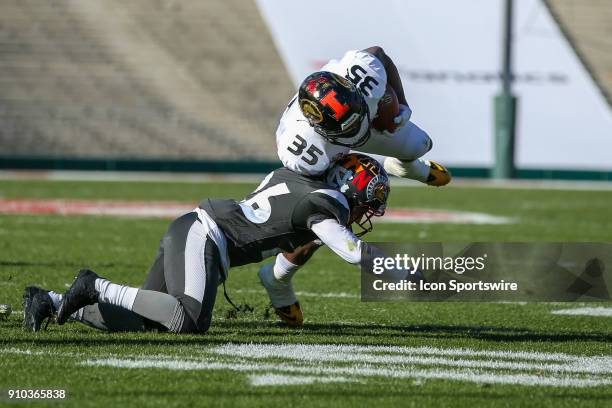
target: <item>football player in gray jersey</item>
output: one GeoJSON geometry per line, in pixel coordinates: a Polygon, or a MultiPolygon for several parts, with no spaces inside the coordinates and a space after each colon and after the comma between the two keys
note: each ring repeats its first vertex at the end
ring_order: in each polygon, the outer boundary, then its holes
{"type": "MultiPolygon", "coordinates": [[[[304,253],[308,256],[317,248],[317,240],[327,245],[342,258],[353,264],[361,264],[362,258],[374,256],[377,249],[363,242],[351,229],[351,225],[359,225],[366,230],[371,229],[370,218],[384,213],[389,191],[388,175],[375,160],[361,154],[348,154],[331,167],[326,180],[317,180],[299,175],[283,167],[269,174],[254,192],[241,201],[212,199],[203,201],[197,208],[173,221],[161,240],[157,256],[142,287],[136,288],[112,282],[89,270],[82,270],[64,295],[34,287],[27,287],[24,297],[24,324],[33,331],[39,330],[43,321],[57,312],[57,322],[62,325],[70,318],[103,330],[116,331],[134,331],[157,330],[181,333],[205,333],[209,328],[218,285],[226,279],[230,267],[253,263],[284,251],[299,253],[296,249],[309,248],[304,253]]],[[[303,318],[297,298],[282,285],[271,285],[264,282],[278,314],[290,325],[302,325],[303,318]]]]}

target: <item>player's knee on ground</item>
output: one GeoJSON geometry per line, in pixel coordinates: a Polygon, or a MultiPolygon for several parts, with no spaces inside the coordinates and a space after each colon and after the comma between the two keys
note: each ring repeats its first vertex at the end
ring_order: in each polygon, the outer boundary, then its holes
{"type": "Polygon", "coordinates": [[[185,306],[180,298],[177,304],[173,317],[167,326],[169,331],[171,332],[183,334],[196,334],[194,333],[202,334],[208,331],[211,321],[212,314],[204,316],[202,316],[201,309],[201,304],[200,306],[199,317],[197,323],[191,316],[192,314],[185,308],[190,306],[185,306]]]}
{"type": "Polygon", "coordinates": [[[210,325],[210,321],[205,328],[200,325],[196,324],[186,311],[184,307],[180,301],[178,301],[176,306],[171,320],[167,322],[164,326],[168,329],[169,332],[181,334],[188,334],[203,333],[207,331],[210,325]]]}
{"type": "Polygon", "coordinates": [[[178,298],[165,293],[148,290],[139,290],[133,305],[133,311],[148,320],[164,327],[167,331],[177,333],[187,333],[204,332],[199,324],[195,322],[192,316],[199,316],[202,309],[202,305],[194,299],[188,297],[178,298]]]}

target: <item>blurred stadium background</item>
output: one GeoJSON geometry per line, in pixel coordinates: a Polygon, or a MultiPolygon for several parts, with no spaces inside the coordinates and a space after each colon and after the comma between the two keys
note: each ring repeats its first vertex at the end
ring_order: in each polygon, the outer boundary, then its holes
{"type": "MultiPolygon", "coordinates": [[[[294,92],[294,86],[255,0],[196,1],[188,0],[81,1],[77,0],[3,0],[0,7],[0,168],[55,168],[153,170],[261,171],[277,165],[274,137],[277,122],[286,103],[294,92]]],[[[545,0],[546,4],[609,102],[612,89],[612,9],[608,0],[545,0]]],[[[596,171],[589,173],[591,178],[608,178],[609,174],[596,171]]]]}

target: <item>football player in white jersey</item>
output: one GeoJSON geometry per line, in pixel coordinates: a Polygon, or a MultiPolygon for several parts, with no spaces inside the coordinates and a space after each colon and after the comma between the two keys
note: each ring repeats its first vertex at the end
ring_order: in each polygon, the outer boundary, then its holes
{"type": "Polygon", "coordinates": [[[281,118],[276,134],[278,154],[285,167],[304,175],[315,176],[321,175],[335,159],[352,149],[367,153],[381,162],[390,174],[413,179],[435,186],[441,186],[450,182],[450,174],[445,168],[437,163],[419,158],[431,149],[432,142],[429,136],[410,120],[412,112],[407,103],[397,68],[381,47],[371,47],[360,51],[348,51],[340,60],[331,60],[317,72],[310,75],[302,82],[298,94],[291,100],[281,118]],[[395,91],[400,106],[399,114],[395,119],[397,127],[393,133],[371,129],[371,123],[376,117],[380,99],[385,93],[387,83],[395,91]]]}
{"type": "MultiPolygon", "coordinates": [[[[304,175],[315,177],[322,176],[335,160],[353,149],[366,153],[380,162],[389,174],[414,179],[433,186],[443,186],[450,182],[451,176],[443,166],[435,162],[420,158],[432,148],[432,142],[427,133],[410,121],[412,112],[406,100],[398,71],[394,63],[381,47],[372,47],[359,51],[348,51],[340,60],[331,60],[317,72],[310,75],[302,82],[297,95],[290,101],[280,121],[276,134],[278,154],[285,167],[304,175]],[[393,133],[376,131],[371,125],[377,114],[380,101],[386,91],[387,83],[395,91],[400,106],[399,114],[394,120],[397,127],[393,133]]],[[[260,269],[259,276],[270,297],[277,314],[287,323],[294,321],[296,316],[283,316],[280,312],[288,307],[288,299],[297,302],[291,283],[292,276],[313,254],[320,245],[312,242],[291,253],[285,252],[278,255],[274,264],[266,264],[260,269]]],[[[302,322],[301,309],[296,312],[302,322]]]]}

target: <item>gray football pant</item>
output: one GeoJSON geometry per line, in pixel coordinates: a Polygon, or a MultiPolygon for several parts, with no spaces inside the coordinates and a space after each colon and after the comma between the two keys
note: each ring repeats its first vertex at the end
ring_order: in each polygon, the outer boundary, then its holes
{"type": "Polygon", "coordinates": [[[205,333],[210,325],[218,287],[223,275],[220,253],[217,246],[212,239],[205,238],[203,243],[204,259],[203,278],[204,288],[203,299],[197,299],[185,294],[186,273],[191,273],[192,268],[185,268],[185,251],[190,230],[195,223],[200,223],[196,213],[192,212],[184,215],[172,222],[161,241],[156,258],[150,269],[145,283],[136,296],[132,311],[113,305],[97,303],[79,310],[77,320],[99,329],[111,331],[144,331],[155,330],[185,333],[205,333]]]}

